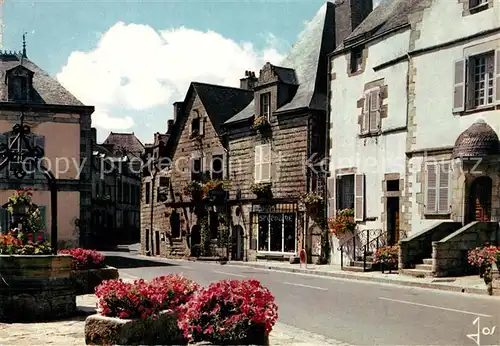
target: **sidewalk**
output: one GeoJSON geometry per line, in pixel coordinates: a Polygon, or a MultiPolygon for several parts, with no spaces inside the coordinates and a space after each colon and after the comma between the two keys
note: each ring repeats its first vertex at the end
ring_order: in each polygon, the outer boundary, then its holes
{"type": "Polygon", "coordinates": [[[342,271],[339,265],[321,265],[307,264],[307,267],[299,264],[292,264],[285,262],[260,261],[256,262],[230,262],[229,264],[236,266],[245,266],[257,268],[289,272],[309,274],[339,278],[364,281],[395,284],[398,285],[459,292],[468,293],[481,294],[488,295],[486,286],[483,280],[479,275],[459,277],[454,277],[438,278],[432,277],[418,278],[406,275],[400,275],[394,272],[390,274],[378,272],[356,272],[342,271]]]}
{"type": "MultiPolygon", "coordinates": [[[[95,295],[83,295],[77,297],[77,307],[85,312],[80,315],[63,321],[23,324],[18,323],[10,324],[4,324],[0,323],[0,345],[5,346],[30,346],[34,345],[39,346],[46,345],[85,346],[84,330],[86,314],[90,314],[95,311],[96,303],[96,299],[95,295]]],[[[270,336],[270,346],[277,346],[300,345],[319,345],[350,346],[347,344],[343,343],[287,325],[277,322],[270,336]]]]}

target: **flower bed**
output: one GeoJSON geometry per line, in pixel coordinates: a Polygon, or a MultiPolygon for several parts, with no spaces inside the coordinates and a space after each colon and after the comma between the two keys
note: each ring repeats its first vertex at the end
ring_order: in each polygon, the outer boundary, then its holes
{"type": "Polygon", "coordinates": [[[382,272],[384,272],[384,269],[389,269],[389,273],[390,272],[398,267],[399,255],[399,246],[385,246],[376,250],[373,256],[375,263],[379,263],[381,266],[382,272]]]}
{"type": "Polygon", "coordinates": [[[232,280],[213,283],[208,287],[197,292],[182,310],[178,326],[183,330],[185,338],[192,342],[206,341],[216,344],[256,344],[260,345],[268,343],[268,337],[278,317],[276,304],[274,302],[274,298],[268,289],[261,286],[257,280],[246,280],[242,281],[232,280]]]}
{"type": "Polygon", "coordinates": [[[119,276],[118,270],[115,268],[106,266],[104,263],[105,256],[98,251],[80,248],[73,248],[59,251],[60,254],[72,255],[72,270],[71,275],[78,295],[94,293],[95,288],[105,280],[117,279],[119,276]]]}

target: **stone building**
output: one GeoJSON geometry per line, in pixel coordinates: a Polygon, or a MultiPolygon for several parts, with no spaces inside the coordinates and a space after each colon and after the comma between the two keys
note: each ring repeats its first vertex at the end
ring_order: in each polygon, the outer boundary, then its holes
{"type": "Polygon", "coordinates": [[[92,215],[91,242],[95,248],[102,249],[129,242],[140,241],[140,200],[141,178],[141,157],[145,150],[143,145],[133,133],[111,133],[102,144],[97,144],[95,130],[93,127],[92,168],[92,215]]]}
{"type": "Polygon", "coordinates": [[[326,155],[326,131],[324,126],[327,113],[327,55],[372,11],[372,0],[352,0],[336,4],[329,2],[323,5],[301,34],[286,58],[277,66],[268,63],[263,66],[255,83],[252,103],[224,124],[227,130],[230,158],[229,166],[230,172],[233,233],[243,246],[243,253],[237,252],[235,257],[247,260],[262,258],[284,260],[297,256],[300,249],[307,249],[310,261],[316,262],[320,257],[324,258],[325,230],[324,217],[318,217],[324,210],[306,211],[301,204],[301,198],[307,193],[326,198],[325,179],[323,161],[326,155]],[[267,191],[267,196],[261,194],[267,191]]]}
{"type": "MultiPolygon", "coordinates": [[[[391,0],[381,3],[350,37],[333,53],[331,61],[331,166],[332,178],[331,195],[337,199],[330,204],[332,210],[344,207],[344,198],[353,201],[357,213],[358,233],[368,234],[367,229],[382,229],[386,242],[401,243],[400,268],[407,274],[440,276],[467,272],[467,249],[500,241],[497,224],[500,211],[498,167],[499,147],[498,143],[500,91],[500,7],[493,1],[462,0],[454,2],[444,0],[426,1],[391,0]],[[355,154],[359,158],[355,164],[341,160],[355,154]],[[351,174],[350,183],[344,182],[344,174],[351,174]]],[[[366,246],[366,238],[362,238],[357,247],[366,246]]]]}
{"type": "MultiPolygon", "coordinates": [[[[169,122],[167,134],[156,134],[154,144],[146,148],[148,155],[142,179],[141,238],[142,252],[149,254],[170,257],[190,255],[193,247],[200,244],[202,240],[202,229],[199,204],[185,194],[186,186],[194,182],[200,182],[205,179],[221,181],[227,177],[227,149],[222,137],[221,124],[244,108],[251,100],[253,93],[249,90],[196,82],[192,82],[183,101],[174,103],[174,119],[169,122]]],[[[219,221],[217,212],[211,211],[208,216],[210,238],[215,241],[218,237],[219,221]]]]}
{"type": "MultiPolygon", "coordinates": [[[[65,89],[55,80],[28,58],[25,47],[21,53],[0,52],[0,74],[2,82],[0,86],[0,144],[7,146],[13,138],[12,131],[14,125],[19,123],[21,113],[25,114],[25,123],[31,127],[32,144],[44,149],[44,165],[56,176],[58,189],[57,198],[57,213],[58,241],[60,247],[87,245],[90,222],[91,188],[90,156],[91,148],[91,116],[95,107],[84,105],[65,89]]],[[[12,162],[0,172],[0,202],[4,205],[15,189],[25,186],[34,187],[33,202],[39,206],[46,225],[51,225],[51,213],[50,194],[48,182],[42,173],[34,172],[34,168],[24,177],[20,179],[14,173],[22,163],[12,162]]],[[[0,225],[3,231],[8,228],[8,216],[5,210],[0,208],[0,225]]]]}

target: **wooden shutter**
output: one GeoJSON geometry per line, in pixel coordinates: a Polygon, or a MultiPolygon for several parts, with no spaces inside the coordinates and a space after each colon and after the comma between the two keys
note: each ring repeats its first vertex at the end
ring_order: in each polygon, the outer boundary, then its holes
{"type": "Polygon", "coordinates": [[[362,113],[361,126],[361,134],[367,134],[369,130],[369,115],[370,99],[370,95],[369,93],[365,93],[364,102],[362,113]]]}
{"type": "MultiPolygon", "coordinates": [[[[8,144],[8,138],[7,134],[3,133],[0,133],[0,145],[4,145],[7,146],[8,144]]],[[[5,178],[7,177],[8,165],[7,165],[3,168],[0,167],[0,178],[5,178]]],[[[1,160],[0,162],[1,164],[1,160]]]]}
{"type": "Polygon", "coordinates": [[[461,59],[454,62],[454,85],[453,108],[453,112],[457,112],[464,111],[465,109],[466,82],[466,59],[461,59]]]}
{"type": "Polygon", "coordinates": [[[426,166],[425,188],[426,190],[425,209],[427,214],[433,214],[437,213],[437,205],[438,191],[437,187],[438,183],[438,165],[435,163],[428,163],[426,166]]]}
{"type": "Polygon", "coordinates": [[[261,169],[262,175],[261,177],[263,181],[267,181],[271,180],[271,149],[270,145],[263,145],[261,155],[262,153],[261,160],[261,169]]]}
{"type": "Polygon", "coordinates": [[[223,174],[222,175],[222,179],[225,180],[229,179],[227,170],[227,166],[228,162],[227,163],[228,157],[228,155],[226,151],[225,150],[222,156],[222,170],[223,174]]]}
{"type": "Polygon", "coordinates": [[[262,180],[261,165],[261,158],[262,154],[261,152],[262,146],[256,146],[255,149],[255,163],[254,167],[255,175],[255,181],[258,182],[262,180]]]}
{"type": "Polygon", "coordinates": [[[363,221],[364,219],[364,205],[364,186],[365,178],[364,174],[355,174],[354,190],[355,192],[355,203],[354,209],[355,217],[355,221],[363,221]]]}
{"type": "Polygon", "coordinates": [[[39,206],[39,209],[42,222],[43,228],[45,230],[47,230],[46,215],[46,207],[44,206],[39,206]]]}
{"type": "Polygon", "coordinates": [[[370,93],[370,103],[369,126],[369,132],[377,133],[380,129],[380,88],[375,89],[377,90],[372,90],[370,93]]]}
{"type": "Polygon", "coordinates": [[[328,198],[327,205],[328,209],[327,210],[327,217],[334,217],[335,215],[336,200],[335,191],[336,180],[338,180],[334,177],[330,177],[327,181],[327,194],[328,198]]]}
{"type": "Polygon", "coordinates": [[[445,213],[443,214],[449,213],[450,201],[449,203],[451,176],[450,171],[451,167],[451,163],[442,163],[439,167],[439,177],[438,200],[438,213],[445,213]]]}
{"type": "Polygon", "coordinates": [[[204,118],[200,118],[199,123],[199,133],[200,135],[204,135],[205,127],[206,117],[202,117],[204,118]]]}
{"type": "Polygon", "coordinates": [[[500,50],[497,50],[496,52],[495,63],[495,91],[496,89],[495,96],[495,100],[497,104],[500,104],[500,50]]]}

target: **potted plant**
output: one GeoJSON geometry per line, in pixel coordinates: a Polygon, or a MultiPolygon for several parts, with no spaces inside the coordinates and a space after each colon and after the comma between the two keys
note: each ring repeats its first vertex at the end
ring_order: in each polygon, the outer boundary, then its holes
{"type": "Polygon", "coordinates": [[[303,194],[300,199],[300,203],[302,203],[310,214],[317,214],[318,209],[322,203],[324,198],[320,195],[316,193],[312,192],[304,194],[303,194]]]}
{"type": "Polygon", "coordinates": [[[251,184],[250,189],[257,197],[258,198],[269,198],[272,194],[271,185],[272,187],[271,183],[255,183],[251,184]]]}
{"type": "Polygon", "coordinates": [[[382,272],[383,274],[385,268],[389,268],[389,273],[391,273],[392,269],[398,268],[397,267],[399,256],[399,246],[385,246],[380,248],[375,251],[374,256],[374,263],[380,263],[382,272]]]}
{"type": "Polygon", "coordinates": [[[206,199],[216,200],[221,199],[224,195],[225,191],[224,190],[224,182],[219,180],[209,180],[203,187],[203,198],[206,199]]]}
{"type": "Polygon", "coordinates": [[[500,256],[500,247],[492,246],[486,246],[482,247],[477,247],[468,251],[468,262],[473,266],[479,268],[479,274],[482,279],[485,273],[489,267],[491,267],[493,263],[498,262],[497,257],[500,256]]]}
{"type": "Polygon", "coordinates": [[[253,123],[252,125],[252,129],[256,131],[265,132],[269,130],[270,128],[270,124],[266,116],[259,116],[255,118],[253,123]]]}
{"type": "Polygon", "coordinates": [[[354,231],[356,227],[356,224],[354,218],[354,209],[344,209],[339,211],[338,211],[335,217],[329,219],[328,224],[332,234],[339,238],[347,233],[350,233],[354,231]]]}

